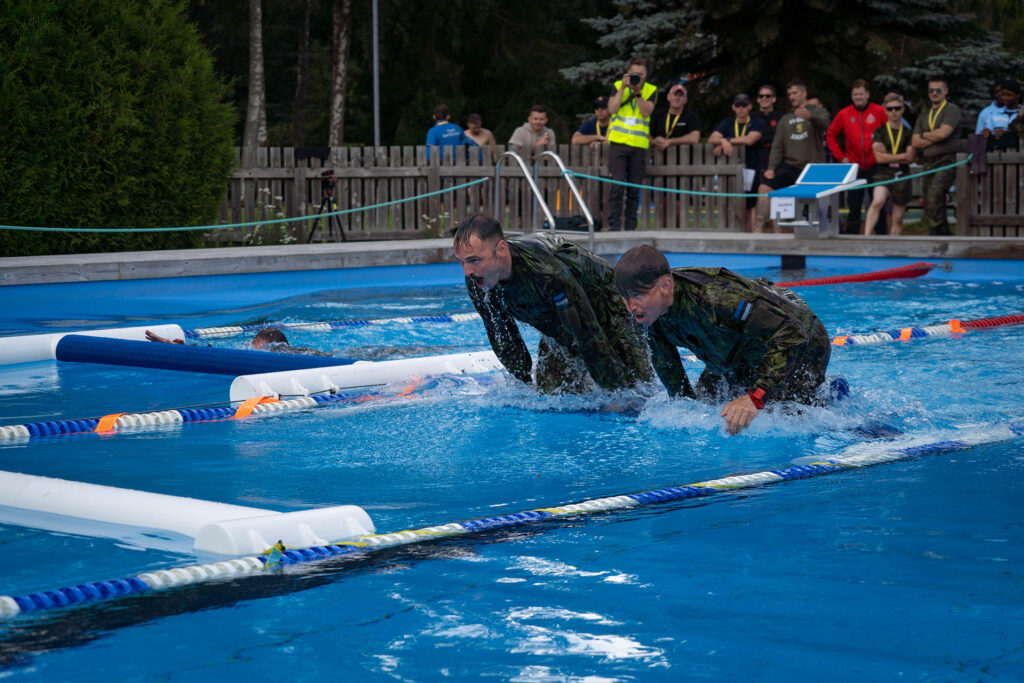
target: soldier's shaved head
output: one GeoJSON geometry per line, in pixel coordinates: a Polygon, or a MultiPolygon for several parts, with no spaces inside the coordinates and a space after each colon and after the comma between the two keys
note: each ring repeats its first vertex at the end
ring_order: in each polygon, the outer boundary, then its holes
{"type": "Polygon", "coordinates": [[[614,269],[614,283],[621,296],[626,297],[631,293],[648,292],[659,278],[670,273],[669,265],[665,256],[658,250],[648,245],[641,245],[630,249],[620,258],[614,269]]]}

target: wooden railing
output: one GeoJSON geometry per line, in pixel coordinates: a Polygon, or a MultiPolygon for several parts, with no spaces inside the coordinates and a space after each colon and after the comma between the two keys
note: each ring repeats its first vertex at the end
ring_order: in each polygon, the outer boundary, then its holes
{"type": "Polygon", "coordinates": [[[970,174],[970,163],[957,167],[956,185],[957,189],[957,234],[968,236],[1024,237],[1024,152],[994,152],[987,155],[987,173],[975,175],[970,174]]]}
{"type": "MultiPolygon", "coordinates": [[[[341,214],[337,219],[348,240],[400,239],[442,236],[470,213],[493,213],[496,191],[506,229],[528,232],[533,230],[533,197],[518,167],[506,161],[502,167],[500,185],[495,186],[493,161],[478,148],[458,149],[454,159],[450,147],[442,159],[436,147],[428,160],[426,147],[382,147],[375,153],[373,147],[324,149],[327,158],[310,157],[292,148],[262,148],[243,165],[241,159],[219,212],[219,225],[313,215],[329,210],[360,209],[378,204],[382,207],[341,214]],[[332,201],[325,201],[322,172],[333,168],[337,183],[332,201]],[[457,190],[449,189],[483,177],[488,181],[457,190]],[[438,193],[408,202],[403,200],[431,193],[438,193]]],[[[701,192],[742,193],[742,148],[731,157],[714,157],[711,146],[697,145],[652,152],[646,180],[654,187],[701,192]]],[[[641,196],[641,218],[639,229],[742,230],[743,198],[692,196],[644,190],[641,196]]],[[[321,218],[313,231],[313,220],[215,231],[209,235],[216,244],[323,241],[340,241],[340,236],[321,218]]],[[[555,217],[582,215],[556,165],[544,159],[539,169],[538,185],[555,217]]],[[[607,147],[560,145],[557,151],[571,171],[607,179],[607,147]]],[[[606,226],[610,183],[577,177],[576,182],[594,217],[606,226]]]]}

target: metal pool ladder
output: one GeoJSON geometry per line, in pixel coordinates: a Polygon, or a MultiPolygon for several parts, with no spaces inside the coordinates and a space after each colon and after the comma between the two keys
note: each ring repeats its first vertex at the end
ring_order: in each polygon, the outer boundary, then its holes
{"type": "MultiPolygon", "coordinates": [[[[549,150],[539,155],[534,165],[533,175],[531,175],[525,162],[519,154],[513,151],[505,151],[498,159],[495,165],[495,188],[500,187],[501,161],[507,157],[513,160],[520,168],[534,197],[532,229],[537,230],[537,210],[538,204],[545,217],[545,222],[553,234],[557,234],[555,219],[550,209],[544,200],[537,184],[540,162],[543,157],[547,156],[553,159],[560,169],[561,175],[567,182],[572,193],[582,210],[588,225],[588,248],[593,252],[594,246],[595,223],[592,215],[568,170],[563,161],[557,153],[549,150]]],[[[499,192],[495,191],[494,206],[495,219],[500,221],[501,212],[499,192]]]]}

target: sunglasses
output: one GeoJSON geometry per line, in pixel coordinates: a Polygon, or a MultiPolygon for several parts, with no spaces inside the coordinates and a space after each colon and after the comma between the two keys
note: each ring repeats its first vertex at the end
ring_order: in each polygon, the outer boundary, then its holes
{"type": "Polygon", "coordinates": [[[943,88],[929,88],[928,91],[930,94],[933,93],[938,94],[943,92],[943,88]]]}
{"type": "Polygon", "coordinates": [[[775,95],[769,94],[759,94],[758,97],[760,99],[772,98],[775,95]]]}
{"type": "Polygon", "coordinates": [[[903,109],[903,107],[901,106],[888,106],[884,108],[888,111],[899,111],[903,109]]]}

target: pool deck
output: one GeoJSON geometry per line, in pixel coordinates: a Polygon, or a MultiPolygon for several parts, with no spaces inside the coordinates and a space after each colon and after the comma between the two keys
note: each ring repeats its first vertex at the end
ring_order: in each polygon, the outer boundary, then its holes
{"type": "MultiPolygon", "coordinates": [[[[453,262],[451,238],[430,239],[271,246],[0,258],[0,286],[58,283],[315,270],[453,262]]],[[[651,244],[666,252],[796,256],[842,256],[929,259],[1024,259],[1024,242],[1021,238],[900,236],[842,236],[826,239],[796,239],[790,234],[758,234],[703,232],[640,231],[636,232],[600,232],[595,237],[595,251],[606,256],[617,255],[638,244],[651,244]]],[[[560,233],[582,245],[587,245],[586,233],[560,233]]]]}

